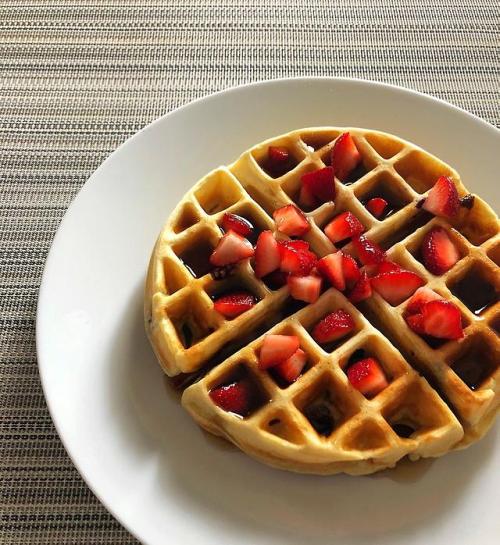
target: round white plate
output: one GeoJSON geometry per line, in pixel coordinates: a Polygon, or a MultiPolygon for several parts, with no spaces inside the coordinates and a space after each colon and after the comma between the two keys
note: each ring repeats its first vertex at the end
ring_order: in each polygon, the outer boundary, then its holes
{"type": "Polygon", "coordinates": [[[49,409],[65,447],[82,476],[101,501],[126,528],[147,545],[337,544],[443,544],[498,543],[499,519],[495,514],[500,486],[498,428],[468,450],[364,478],[343,476],[321,477],[298,475],[268,468],[200,430],[179,405],[178,399],[167,387],[144,334],[142,311],[143,283],[150,252],[162,224],[187,189],[212,168],[230,162],[250,146],[269,137],[300,127],[326,125],[366,127],[388,131],[420,145],[460,170],[465,184],[499,209],[500,132],[483,121],[445,103],[408,90],[359,80],[307,78],[266,82],[233,89],[202,99],[164,116],[134,136],[113,153],[90,178],[69,209],[59,229],[48,258],[39,297],[37,340],[40,372],[49,409]]]}

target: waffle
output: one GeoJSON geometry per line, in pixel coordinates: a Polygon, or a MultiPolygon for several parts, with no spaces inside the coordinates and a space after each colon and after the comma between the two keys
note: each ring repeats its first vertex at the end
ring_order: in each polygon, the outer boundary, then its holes
{"type": "MultiPolygon", "coordinates": [[[[183,391],[182,404],[203,428],[227,439],[252,456],[273,466],[295,471],[322,474],[338,473],[367,474],[395,465],[402,458],[436,457],[480,439],[492,424],[499,407],[500,317],[498,265],[500,261],[499,220],[490,207],[476,195],[471,210],[462,209],[452,221],[434,217],[417,206],[441,174],[453,179],[461,197],[468,193],[454,169],[420,148],[394,136],[372,130],[327,127],[298,130],[259,144],[241,155],[231,166],[215,169],[193,187],[170,216],[157,241],[150,262],[145,293],[145,327],[162,368],[183,391]],[[386,249],[388,258],[419,274],[434,291],[455,303],[462,313],[465,337],[459,341],[429,342],[410,330],[403,317],[406,303],[393,307],[375,292],[372,297],[353,307],[343,293],[329,287],[315,303],[306,305],[291,299],[287,286],[276,289],[255,277],[249,258],[239,263],[225,280],[215,280],[210,273],[209,257],[222,235],[220,225],[226,211],[248,218],[259,231],[269,229],[279,238],[272,216],[274,210],[291,203],[297,204],[301,175],[328,165],[336,137],[349,130],[362,157],[362,163],[348,184],[337,183],[336,201],[305,212],[312,226],[304,238],[319,257],[337,250],[322,230],[334,216],[349,210],[364,224],[366,235],[386,249]],[[308,357],[305,371],[293,384],[285,386],[258,368],[258,354],[265,335],[269,333],[296,335],[308,357]],[[462,258],[443,276],[432,276],[419,259],[418,249],[427,231],[438,224],[448,229],[462,258]],[[352,355],[361,348],[377,358],[391,384],[371,400],[350,385],[345,370],[352,355]],[[243,419],[214,405],[208,393],[214,388],[242,375],[252,382],[259,394],[249,415],[243,419]],[[347,310],[356,323],[355,331],[327,350],[312,339],[311,329],[324,315],[339,309],[347,310]],[[244,288],[255,295],[259,303],[236,318],[228,320],[214,310],[213,296],[235,288],[244,288]],[[293,159],[287,173],[274,178],[267,166],[268,146],[287,146],[293,159]],[[388,195],[395,208],[394,213],[379,222],[361,203],[374,194],[388,195]],[[486,309],[476,308],[469,286],[495,293],[486,309]],[[314,420],[317,406],[327,407],[332,427],[325,433],[314,420]]],[[[350,243],[341,250],[357,256],[350,243]]]]}

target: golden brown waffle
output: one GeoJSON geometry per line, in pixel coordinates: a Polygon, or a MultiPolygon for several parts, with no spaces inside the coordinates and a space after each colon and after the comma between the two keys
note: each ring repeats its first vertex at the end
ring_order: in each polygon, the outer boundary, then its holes
{"type": "MultiPolygon", "coordinates": [[[[499,219],[487,204],[476,197],[471,211],[462,210],[453,225],[416,207],[441,174],[453,178],[462,197],[467,193],[456,170],[412,144],[380,132],[351,128],[317,128],[295,131],[253,147],[229,167],[217,168],[195,185],[171,215],[158,240],[150,262],[145,299],[146,327],[156,354],[165,372],[187,386],[181,401],[203,428],[225,437],[256,458],[281,468],[314,473],[368,473],[392,466],[402,457],[438,456],[477,440],[487,431],[499,407],[500,307],[498,301],[500,248],[499,219]],[[214,280],[210,274],[209,256],[222,235],[220,227],[224,213],[232,212],[248,218],[259,230],[275,230],[271,212],[298,199],[301,175],[327,165],[335,138],[349,130],[364,162],[349,186],[338,182],[336,201],[306,212],[312,227],[304,238],[319,257],[336,250],[321,229],[336,215],[349,209],[365,226],[367,235],[387,250],[390,259],[419,274],[431,288],[460,307],[465,324],[465,339],[431,345],[409,329],[403,317],[406,302],[394,308],[377,294],[354,308],[342,294],[331,287],[313,304],[305,306],[291,299],[286,286],[274,291],[255,276],[249,260],[242,261],[227,280],[214,280]],[[269,373],[258,370],[257,355],[264,333],[296,333],[308,357],[306,371],[289,387],[279,386],[269,373]],[[446,275],[434,276],[420,263],[418,250],[424,234],[435,224],[448,228],[463,257],[446,275]],[[343,370],[352,354],[360,347],[377,357],[391,383],[371,401],[351,387],[343,370]],[[218,408],[208,396],[211,389],[242,374],[249,376],[261,393],[261,403],[244,419],[218,408]],[[339,307],[348,311],[356,321],[356,331],[328,352],[316,344],[308,332],[317,321],[339,307]],[[215,311],[211,297],[233,287],[248,289],[260,300],[252,309],[229,321],[215,311]],[[268,146],[286,146],[294,157],[293,169],[274,179],[266,170],[268,146]],[[398,210],[382,221],[375,219],[361,203],[373,195],[387,195],[398,210]],[[325,437],[315,429],[312,415],[318,402],[327,405],[334,422],[332,433],[325,437]],[[474,309],[475,300],[468,291],[470,283],[479,288],[481,282],[496,298],[483,312],[474,309]],[[402,425],[413,434],[402,438],[402,425]]],[[[350,244],[342,249],[356,255],[350,244]]]]}

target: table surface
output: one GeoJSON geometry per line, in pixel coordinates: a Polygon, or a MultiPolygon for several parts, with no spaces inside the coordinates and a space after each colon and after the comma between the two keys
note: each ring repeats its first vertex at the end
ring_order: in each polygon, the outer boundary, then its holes
{"type": "Polygon", "coordinates": [[[6,545],[23,544],[120,545],[137,543],[104,509],[83,482],[67,456],[54,429],[44,401],[36,365],[35,324],[37,294],[47,252],[65,210],[93,170],[125,139],[159,116],[198,97],[241,83],[290,76],[348,76],[389,82],[438,96],[500,126],[500,59],[499,52],[500,6],[498,0],[450,0],[439,2],[424,0],[279,0],[164,0],[116,0],[0,1],[0,484],[0,541],[6,545]]]}

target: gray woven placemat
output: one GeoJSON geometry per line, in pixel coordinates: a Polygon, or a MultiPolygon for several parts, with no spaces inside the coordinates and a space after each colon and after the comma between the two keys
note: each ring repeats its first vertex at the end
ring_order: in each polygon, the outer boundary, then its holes
{"type": "Polygon", "coordinates": [[[346,75],[391,82],[439,96],[474,113],[492,123],[500,126],[499,61],[500,6],[498,0],[394,1],[346,0],[342,1],[286,0],[97,1],[0,1],[0,488],[0,544],[108,544],[119,545],[136,543],[104,509],[81,480],[62,447],[47,412],[37,373],[34,336],[37,293],[46,254],[64,211],[89,175],[118,144],[156,117],[195,98],[232,85],[263,79],[297,75],[346,75]]]}

